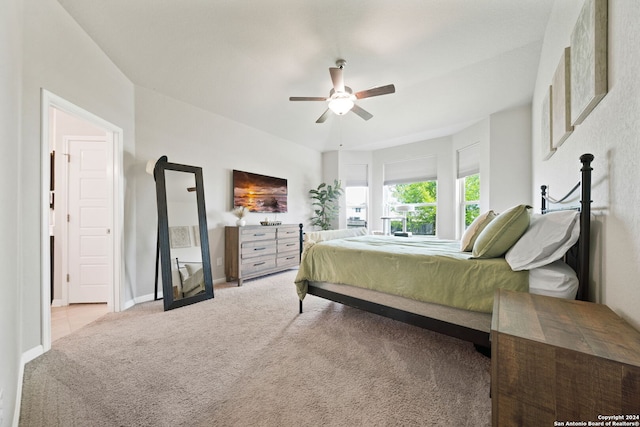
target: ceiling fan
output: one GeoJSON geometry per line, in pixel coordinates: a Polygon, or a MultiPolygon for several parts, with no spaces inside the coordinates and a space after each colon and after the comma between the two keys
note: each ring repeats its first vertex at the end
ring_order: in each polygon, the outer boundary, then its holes
{"type": "Polygon", "coordinates": [[[346,64],[346,60],[340,59],[336,61],[336,67],[330,67],[329,69],[333,86],[329,93],[329,97],[290,97],[289,101],[327,101],[328,107],[322,115],[317,119],[316,123],[324,123],[331,112],[339,115],[343,115],[352,111],[363,119],[368,120],[374,116],[355,104],[356,100],[394,93],[396,88],[393,84],[377,87],[353,93],[351,88],[344,85],[343,70],[346,64]]]}

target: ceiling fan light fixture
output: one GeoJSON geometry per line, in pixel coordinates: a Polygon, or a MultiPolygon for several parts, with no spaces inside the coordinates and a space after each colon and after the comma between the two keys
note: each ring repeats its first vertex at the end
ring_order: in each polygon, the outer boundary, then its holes
{"type": "Polygon", "coordinates": [[[331,112],[340,116],[352,111],[361,118],[366,121],[372,118],[373,115],[356,104],[356,101],[366,98],[395,93],[395,86],[392,84],[376,87],[358,92],[354,94],[352,90],[344,84],[343,71],[346,61],[340,58],[336,63],[336,67],[329,68],[329,70],[333,86],[329,93],[329,97],[325,98],[321,97],[290,97],[289,101],[326,101],[328,105],[326,110],[323,113],[316,121],[316,123],[324,123],[331,112]]]}
{"type": "Polygon", "coordinates": [[[335,114],[340,115],[344,115],[352,109],[355,104],[354,99],[355,98],[352,94],[344,92],[345,93],[334,93],[328,101],[328,106],[335,114]]]}

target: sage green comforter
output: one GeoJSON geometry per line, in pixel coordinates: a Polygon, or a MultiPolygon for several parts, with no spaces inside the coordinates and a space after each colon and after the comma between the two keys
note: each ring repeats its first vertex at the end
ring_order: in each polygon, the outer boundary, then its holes
{"type": "Polygon", "coordinates": [[[481,312],[492,312],[494,289],[501,288],[519,291],[528,291],[528,271],[513,272],[504,258],[488,259],[472,259],[470,252],[461,252],[459,241],[441,240],[414,236],[410,238],[369,235],[331,240],[308,245],[303,254],[300,267],[295,281],[299,298],[304,299],[309,281],[339,283],[371,289],[413,299],[481,312]]]}

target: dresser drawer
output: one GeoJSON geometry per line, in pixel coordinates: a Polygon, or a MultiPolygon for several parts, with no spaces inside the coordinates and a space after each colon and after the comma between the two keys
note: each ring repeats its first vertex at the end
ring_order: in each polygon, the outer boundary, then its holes
{"type": "Polygon", "coordinates": [[[290,239],[282,240],[278,239],[277,247],[278,253],[289,252],[297,252],[299,251],[299,247],[300,245],[298,240],[296,239],[290,239]]]}
{"type": "Polygon", "coordinates": [[[242,242],[254,241],[263,240],[276,240],[276,229],[270,227],[268,228],[255,229],[253,228],[243,228],[240,232],[241,236],[240,237],[242,242]]]}
{"type": "Polygon", "coordinates": [[[276,256],[261,256],[263,257],[258,257],[246,259],[243,259],[241,267],[241,272],[242,276],[248,276],[263,271],[272,269],[276,267],[276,256]]]}
{"type": "Polygon", "coordinates": [[[291,238],[300,240],[299,239],[300,232],[299,227],[295,226],[279,226],[277,229],[277,235],[278,239],[287,239],[291,238]]]}
{"type": "Polygon", "coordinates": [[[262,256],[271,254],[275,254],[277,250],[276,241],[251,241],[242,243],[241,248],[241,257],[242,259],[262,256]]]}
{"type": "Polygon", "coordinates": [[[299,262],[299,256],[298,252],[287,252],[289,253],[278,254],[277,261],[277,267],[288,267],[297,266],[299,262]]]}

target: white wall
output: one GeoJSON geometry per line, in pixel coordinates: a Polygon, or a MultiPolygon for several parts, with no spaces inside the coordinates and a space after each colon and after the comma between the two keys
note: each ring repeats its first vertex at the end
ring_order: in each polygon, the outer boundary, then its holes
{"type": "Polygon", "coordinates": [[[136,117],[136,159],[133,172],[137,181],[138,194],[136,202],[138,218],[137,241],[137,273],[134,294],[140,296],[151,294],[153,290],[157,218],[154,178],[144,172],[148,160],[156,160],[165,154],[171,162],[203,167],[203,175],[213,275],[214,281],[224,281],[224,263],[217,267],[216,260],[224,257],[224,226],[235,225],[236,218],[230,213],[232,209],[232,169],[288,179],[288,212],[281,214],[266,214],[250,213],[246,219],[248,224],[257,224],[266,217],[288,223],[308,225],[311,214],[311,208],[308,190],[316,187],[322,180],[322,154],[235,122],[144,88],[136,87],[135,93],[136,117]]]}
{"type": "Polygon", "coordinates": [[[489,207],[497,212],[501,212],[515,205],[525,203],[532,204],[530,155],[531,149],[531,105],[526,105],[492,114],[489,119],[489,144],[487,153],[489,157],[489,166],[481,168],[481,185],[488,184],[486,188],[489,192],[489,207]]]}
{"type": "MultiPolygon", "coordinates": [[[[133,85],[120,71],[55,0],[23,0],[24,50],[22,97],[22,143],[20,153],[21,185],[20,222],[21,244],[19,255],[21,266],[20,286],[22,290],[21,312],[22,336],[22,352],[34,349],[41,345],[41,302],[42,298],[40,258],[41,234],[41,122],[41,88],[45,89],[123,129],[125,190],[124,241],[126,277],[129,281],[135,274],[135,227],[130,194],[134,191],[134,182],[130,178],[128,172],[134,152],[134,108],[133,85]]],[[[125,288],[131,288],[130,283],[125,283],[125,288]]]]}
{"type": "Polygon", "coordinates": [[[570,36],[583,2],[556,2],[545,35],[534,95],[532,117],[533,129],[533,188],[548,184],[551,196],[561,196],[579,179],[579,155],[591,152],[595,157],[593,164],[593,207],[595,218],[592,228],[592,274],[590,299],[606,304],[636,327],[640,329],[640,239],[640,221],[638,211],[640,204],[640,193],[637,189],[640,160],[640,80],[637,75],[640,68],[640,25],[640,3],[636,0],[610,0],[608,18],[608,93],[549,160],[543,161],[540,155],[540,108],[544,92],[549,85],[563,49],[570,44],[570,36]]]}
{"type": "Polygon", "coordinates": [[[2,294],[0,301],[0,392],[3,400],[0,418],[0,427],[10,426],[18,387],[18,377],[20,358],[20,301],[21,281],[18,269],[19,259],[17,255],[20,250],[18,205],[21,191],[19,175],[19,157],[21,133],[20,101],[22,50],[21,37],[22,29],[21,2],[17,0],[0,0],[0,78],[0,144],[0,204],[3,208],[0,212],[0,268],[3,278],[0,287],[2,294]]]}

